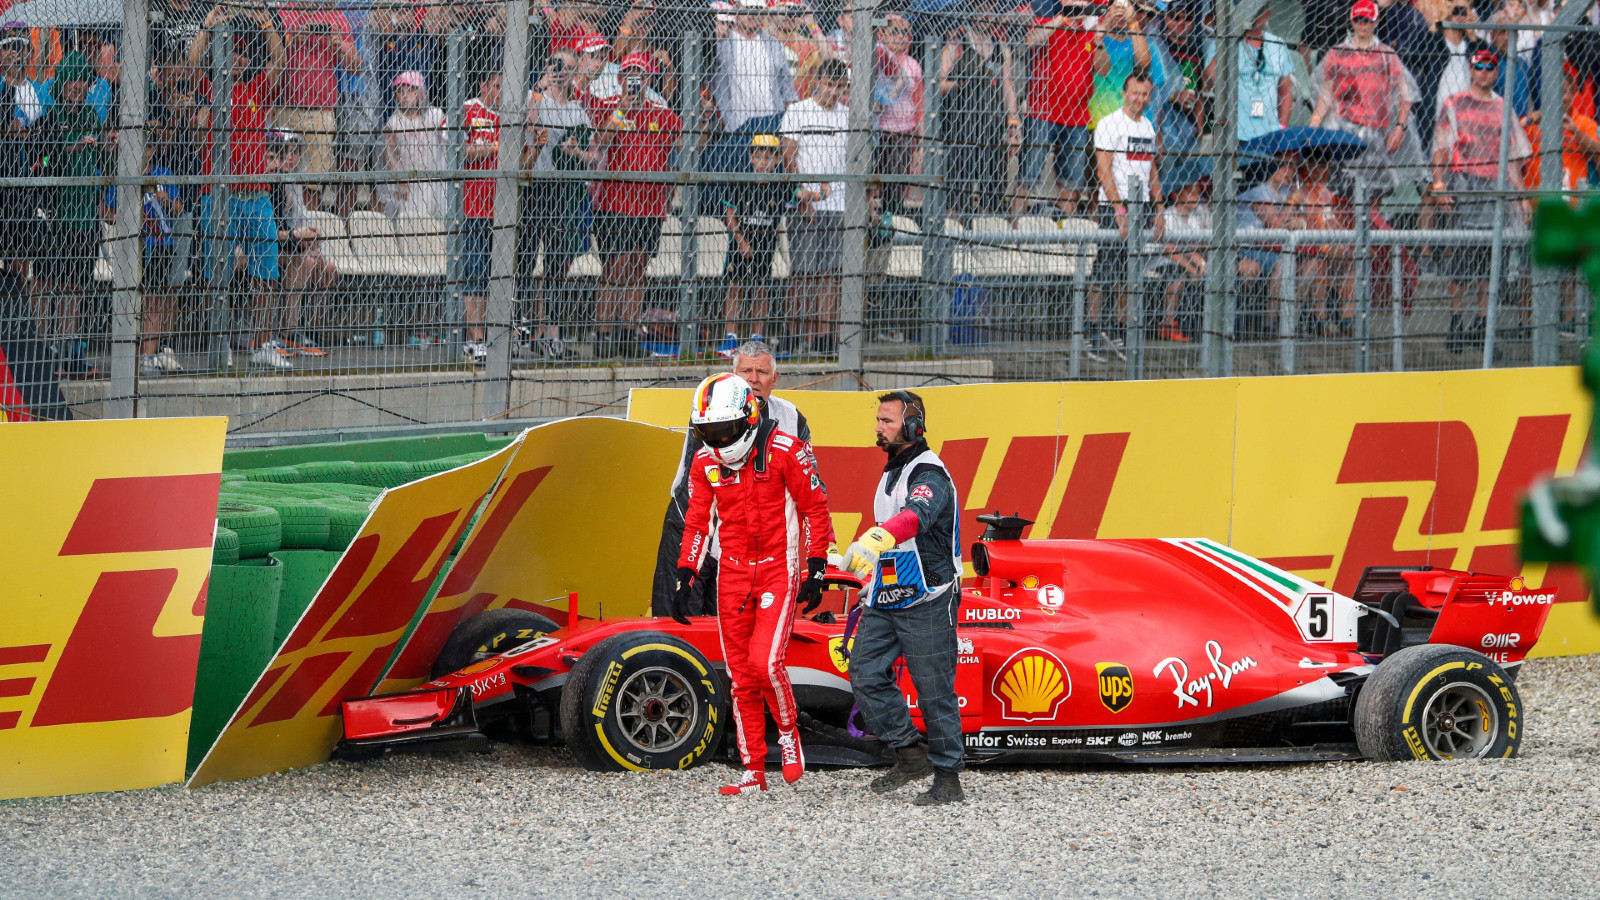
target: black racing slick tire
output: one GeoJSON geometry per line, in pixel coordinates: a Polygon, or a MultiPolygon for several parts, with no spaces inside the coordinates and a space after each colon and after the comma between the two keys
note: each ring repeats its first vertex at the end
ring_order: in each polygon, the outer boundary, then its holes
{"type": "Polygon", "coordinates": [[[1498,665],[1480,653],[1459,646],[1427,644],[1404,648],[1383,660],[1358,693],[1353,718],[1358,746],[1365,757],[1379,761],[1515,757],[1522,737],[1524,709],[1512,678],[1498,665]]]}
{"type": "Polygon", "coordinates": [[[457,671],[490,656],[497,655],[557,629],[557,624],[543,615],[523,609],[503,608],[483,612],[469,618],[456,626],[435,660],[429,676],[436,679],[457,671]]]}
{"type": "Polygon", "coordinates": [[[561,695],[560,724],[569,748],[581,766],[594,771],[631,771],[691,768],[716,756],[728,716],[726,691],[720,678],[703,655],[681,639],[657,632],[636,632],[609,637],[585,653],[569,675],[561,695]]]}

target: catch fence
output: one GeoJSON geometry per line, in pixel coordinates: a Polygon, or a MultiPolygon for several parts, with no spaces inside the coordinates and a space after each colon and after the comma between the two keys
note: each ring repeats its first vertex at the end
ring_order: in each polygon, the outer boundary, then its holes
{"type": "Polygon", "coordinates": [[[1407,32],[1411,5],[1341,7],[1333,22],[1288,0],[1005,5],[991,0],[817,3],[377,3],[30,0],[0,32],[0,60],[12,113],[0,137],[0,340],[9,373],[0,401],[8,417],[226,414],[238,443],[338,431],[515,425],[551,416],[618,413],[630,387],[694,381],[751,337],[772,345],[790,384],[869,388],[983,380],[1120,379],[1545,365],[1574,361],[1589,333],[1587,289],[1573,277],[1529,267],[1525,215],[1537,182],[1578,197],[1596,176],[1595,77],[1600,61],[1591,2],[1569,2],[1535,25],[1458,3],[1407,32]],[[1539,128],[1547,110],[1562,110],[1562,127],[1539,128]]]}

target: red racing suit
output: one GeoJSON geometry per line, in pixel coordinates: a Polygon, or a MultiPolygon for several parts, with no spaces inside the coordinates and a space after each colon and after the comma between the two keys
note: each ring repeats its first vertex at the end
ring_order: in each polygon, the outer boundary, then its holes
{"type": "Polygon", "coordinates": [[[723,654],[731,680],[738,745],[745,767],[757,770],[764,768],[766,755],[764,705],[783,731],[795,728],[797,712],[786,668],[786,655],[796,609],[797,589],[807,571],[806,558],[825,558],[832,534],[825,489],[815,470],[815,462],[805,442],[780,430],[771,419],[762,421],[755,443],[742,469],[721,467],[705,448],[696,453],[689,470],[689,504],[678,566],[698,571],[709,544],[709,519],[714,507],[718,516],[721,560],[718,576],[718,619],[723,654]]]}

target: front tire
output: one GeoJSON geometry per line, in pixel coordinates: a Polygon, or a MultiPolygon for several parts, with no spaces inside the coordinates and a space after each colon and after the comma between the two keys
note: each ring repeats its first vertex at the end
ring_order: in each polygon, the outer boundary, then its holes
{"type": "Polygon", "coordinates": [[[481,660],[504,652],[538,637],[558,629],[556,623],[542,615],[524,609],[502,608],[482,612],[458,624],[441,650],[430,671],[430,677],[436,679],[450,674],[481,660]]]}
{"type": "Polygon", "coordinates": [[[1522,737],[1523,708],[1513,680],[1502,668],[1482,654],[1458,646],[1429,644],[1404,648],[1383,660],[1358,694],[1353,717],[1358,745],[1363,755],[1375,761],[1515,757],[1522,737]]]}
{"type": "Polygon", "coordinates": [[[568,677],[561,696],[560,723],[569,748],[581,766],[594,771],[687,769],[712,758],[719,748],[727,716],[723,683],[704,656],[683,640],[658,632],[635,632],[609,637],[585,653],[568,677]]]}

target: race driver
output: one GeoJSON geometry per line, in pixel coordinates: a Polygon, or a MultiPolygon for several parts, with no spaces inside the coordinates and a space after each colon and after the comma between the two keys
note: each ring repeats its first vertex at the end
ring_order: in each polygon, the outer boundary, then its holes
{"type": "Polygon", "coordinates": [[[876,419],[877,444],[890,455],[874,498],[874,519],[879,523],[862,534],[846,551],[843,565],[868,581],[849,661],[852,690],[872,732],[896,751],[894,768],[870,783],[873,792],[886,793],[932,773],[933,785],[912,802],[923,806],[965,801],[958,775],[964,763],[959,707],[954,685],[957,662],[956,614],[960,598],[959,504],[949,471],[927,444],[925,403],[920,396],[907,390],[880,395],[876,419]],[[913,683],[927,731],[926,744],[910,718],[906,697],[897,684],[895,664],[902,656],[913,683]]]}
{"type": "MultiPolygon", "coordinates": [[[[667,616],[677,582],[676,565],[681,546],[688,501],[688,474],[690,463],[702,444],[691,429],[686,438],[679,468],[673,479],[671,496],[664,516],[656,570],[652,587],[652,615],[667,616]]],[[[809,425],[804,415],[789,401],[772,395],[780,376],[771,346],[759,340],[749,340],[737,347],[730,371],[747,381],[759,401],[763,418],[773,418],[781,431],[797,437],[809,447],[811,437],[809,425]]],[[[713,520],[711,545],[695,581],[686,615],[716,615],[716,575],[719,553],[716,537],[716,524],[713,520]]]]}
{"type": "Polygon", "coordinates": [[[826,495],[807,444],[761,415],[757,397],[748,383],[729,372],[706,377],[693,394],[690,425],[703,445],[689,466],[689,504],[679,557],[672,617],[684,624],[693,580],[709,548],[711,516],[717,514],[721,557],[717,579],[717,613],[722,650],[732,685],[737,740],[745,772],[741,780],[720,789],[726,796],[766,790],[765,711],[769,710],[777,724],[783,779],[792,784],[804,774],[804,758],[796,723],[797,711],[786,668],[786,653],[798,602],[809,613],[820,603],[827,551],[832,535],[826,495]]]}

